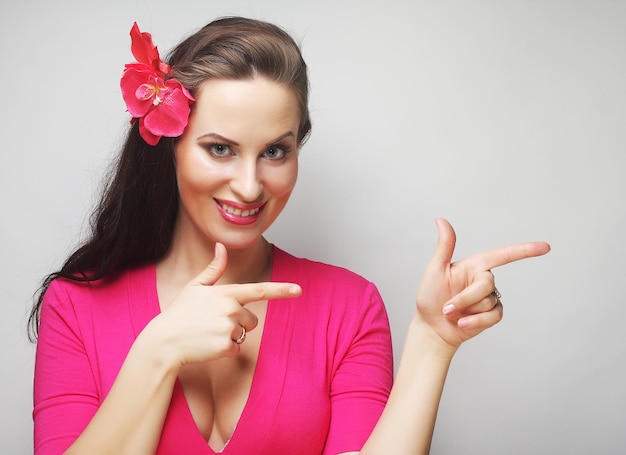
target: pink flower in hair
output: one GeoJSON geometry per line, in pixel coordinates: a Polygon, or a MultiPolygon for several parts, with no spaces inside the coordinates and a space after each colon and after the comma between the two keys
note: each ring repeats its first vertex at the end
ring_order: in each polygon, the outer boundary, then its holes
{"type": "Polygon", "coordinates": [[[126,64],[120,83],[123,98],[126,104],[128,112],[133,116],[131,123],[139,119],[139,126],[140,134],[147,143],[153,146],[157,144],[161,137],[176,137],[182,134],[187,124],[190,111],[190,104],[195,101],[186,88],[177,80],[173,78],[168,78],[171,74],[170,66],[161,60],[157,48],[153,43],[151,35],[145,32],[140,32],[135,22],[130,32],[132,45],[131,50],[138,62],[126,64]]]}

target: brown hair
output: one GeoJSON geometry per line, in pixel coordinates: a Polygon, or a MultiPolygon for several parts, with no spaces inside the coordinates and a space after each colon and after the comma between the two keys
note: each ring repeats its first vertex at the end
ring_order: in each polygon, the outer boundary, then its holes
{"type": "MultiPolygon", "coordinates": [[[[174,226],[178,211],[178,194],[173,155],[177,138],[162,138],[156,146],[150,146],[139,136],[138,121],[129,130],[118,160],[110,173],[102,196],[91,217],[91,234],[89,239],[72,253],[59,271],[52,273],[45,278],[38,292],[29,317],[29,335],[32,341],[37,337],[41,306],[45,292],[54,279],[61,278],[84,282],[112,277],[126,269],[161,259],[170,247],[174,226]]],[[[181,42],[166,59],[176,77],[193,95],[203,82],[210,79],[246,79],[260,75],[292,89],[298,101],[301,119],[297,138],[300,144],[304,142],[311,129],[308,107],[308,83],[307,68],[297,44],[285,31],[270,23],[239,17],[231,17],[215,20],[181,42]]]]}
{"type": "Polygon", "coordinates": [[[311,125],[308,109],[308,79],[306,65],[296,44],[286,32],[274,25],[264,22],[236,17],[231,17],[215,21],[201,29],[178,45],[170,55],[168,61],[172,68],[173,74],[192,94],[208,79],[246,79],[260,75],[292,89],[298,100],[301,117],[298,139],[299,143],[303,142],[310,131],[311,125]]]}

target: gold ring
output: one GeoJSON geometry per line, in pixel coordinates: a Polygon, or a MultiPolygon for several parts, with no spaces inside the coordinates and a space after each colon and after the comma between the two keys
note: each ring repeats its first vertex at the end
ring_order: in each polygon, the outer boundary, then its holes
{"type": "Polygon", "coordinates": [[[242,333],[240,337],[236,339],[232,340],[237,344],[241,344],[245,341],[246,337],[246,329],[242,326],[241,325],[242,331],[242,333]]]}

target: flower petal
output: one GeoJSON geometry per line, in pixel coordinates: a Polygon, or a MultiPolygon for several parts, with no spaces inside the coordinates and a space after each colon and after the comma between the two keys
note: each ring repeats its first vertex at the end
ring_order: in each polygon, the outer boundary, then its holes
{"type": "Polygon", "coordinates": [[[149,111],[144,118],[144,126],[152,133],[159,136],[176,137],[182,134],[187,124],[190,111],[189,105],[191,101],[180,88],[177,88],[166,92],[160,104],[149,111]]]}
{"type": "Polygon", "coordinates": [[[137,61],[151,66],[163,78],[169,74],[170,66],[161,61],[157,47],[153,43],[151,34],[147,32],[140,32],[136,21],[130,31],[131,41],[131,50],[137,61]]]}
{"type": "Polygon", "coordinates": [[[188,104],[192,104],[195,100],[188,90],[176,79],[167,79],[169,80],[165,81],[165,85],[172,90],[179,89],[183,92],[183,94],[188,100],[188,104]]]}
{"type": "Polygon", "coordinates": [[[154,76],[154,71],[148,65],[142,64],[130,64],[126,66],[120,82],[121,92],[128,111],[134,117],[141,117],[145,115],[152,104],[150,100],[137,97],[137,91],[139,87],[151,81],[154,76]]]}
{"type": "Polygon", "coordinates": [[[159,141],[161,136],[158,136],[150,132],[145,126],[144,118],[141,118],[139,124],[139,131],[141,136],[145,141],[147,143],[152,146],[156,146],[159,141]]]}
{"type": "Polygon", "coordinates": [[[131,50],[138,62],[125,65],[125,69],[120,81],[121,91],[129,113],[134,117],[131,123],[138,119],[140,136],[150,145],[155,146],[163,136],[176,137],[182,134],[188,122],[190,111],[190,104],[195,101],[189,91],[176,79],[167,79],[171,74],[171,67],[161,60],[157,48],[153,43],[151,34],[141,32],[135,22],[131,30],[131,50]]]}

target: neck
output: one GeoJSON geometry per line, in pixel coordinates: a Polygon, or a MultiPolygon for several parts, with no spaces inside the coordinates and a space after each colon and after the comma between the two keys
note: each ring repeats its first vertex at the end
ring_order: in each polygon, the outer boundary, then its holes
{"type": "MultiPolygon", "coordinates": [[[[202,242],[202,243],[186,241],[175,235],[169,251],[165,257],[157,266],[164,276],[168,276],[168,281],[184,285],[200,273],[214,258],[215,242],[202,242]]],[[[256,243],[243,249],[228,249],[228,261],[226,270],[219,280],[217,284],[228,284],[267,281],[271,280],[271,270],[273,254],[273,247],[265,238],[260,237],[256,243]]]]}

